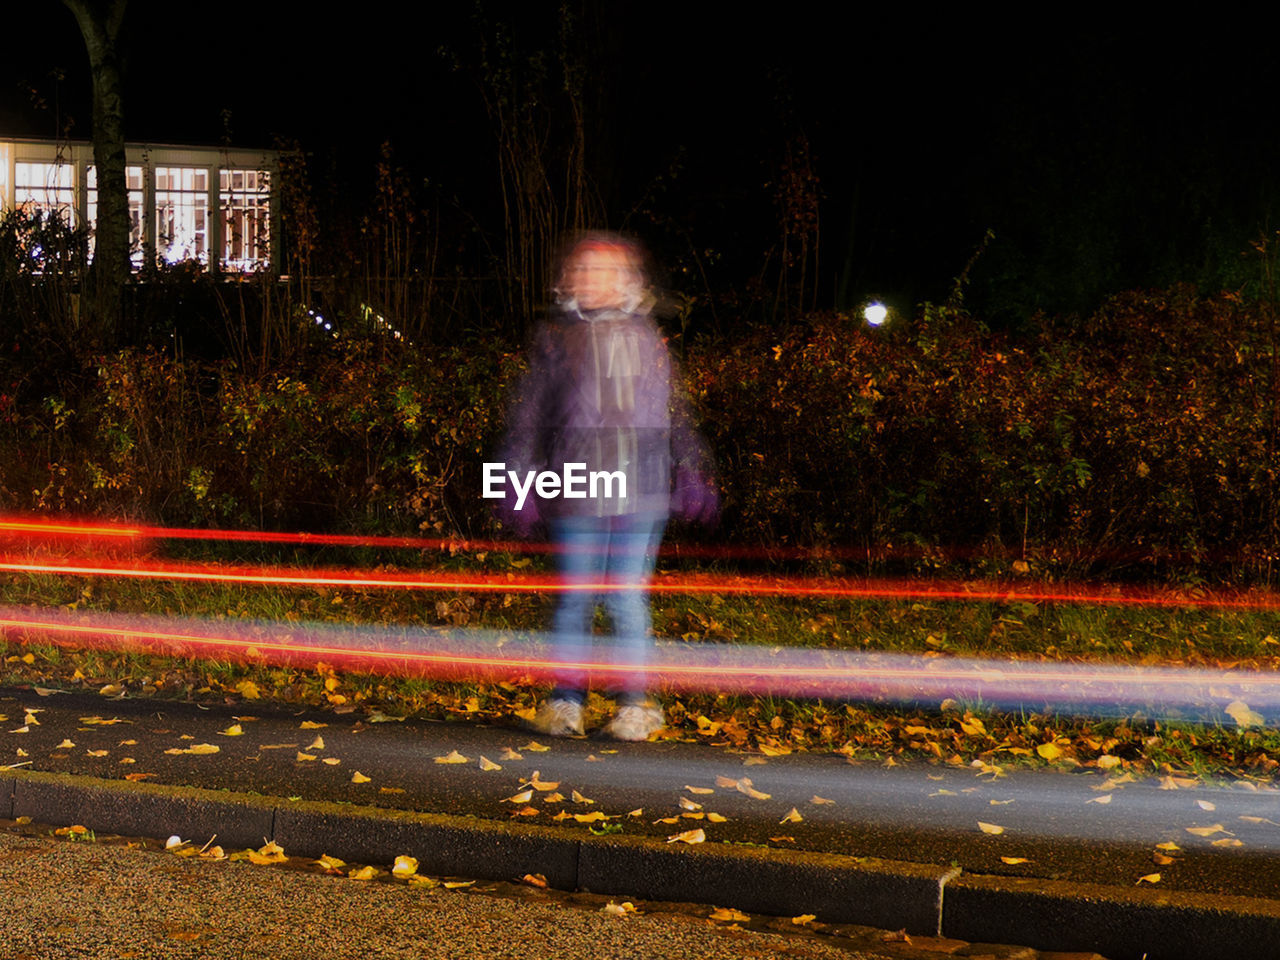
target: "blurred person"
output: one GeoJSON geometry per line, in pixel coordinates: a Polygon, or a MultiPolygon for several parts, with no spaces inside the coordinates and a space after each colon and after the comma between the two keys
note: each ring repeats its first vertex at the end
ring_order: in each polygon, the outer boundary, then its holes
{"type": "MultiPolygon", "coordinates": [[[[710,457],[693,424],[674,361],[651,314],[655,300],[645,270],[643,250],[634,242],[614,234],[588,233],[570,244],[556,277],[554,315],[535,332],[527,371],[518,388],[503,449],[509,482],[500,514],[520,535],[528,536],[539,521],[546,522],[563,587],[606,583],[607,591],[562,590],[553,619],[554,654],[557,664],[593,663],[592,627],[597,605],[605,607],[612,624],[611,656],[600,666],[620,668],[613,676],[619,707],[604,732],[617,740],[643,741],[665,724],[663,710],[650,695],[645,671],[653,646],[647,589],[669,516],[710,524],[719,510],[710,457]],[[544,471],[560,475],[562,483],[542,482],[544,471]]],[[[578,666],[558,669],[555,687],[531,722],[532,729],[551,736],[583,735],[587,673],[578,666]]]]}

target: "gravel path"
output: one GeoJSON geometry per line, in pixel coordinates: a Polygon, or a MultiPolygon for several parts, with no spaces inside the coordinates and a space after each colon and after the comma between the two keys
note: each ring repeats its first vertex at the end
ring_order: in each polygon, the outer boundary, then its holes
{"type": "Polygon", "coordinates": [[[7,960],[166,958],[308,958],[376,960],[380,958],[591,958],[781,958],[872,960],[878,955],[850,951],[832,943],[729,928],[702,918],[669,913],[615,917],[531,887],[505,897],[477,891],[412,888],[398,883],[364,882],[268,866],[184,859],[167,852],[0,832],[0,955],[7,960]]]}

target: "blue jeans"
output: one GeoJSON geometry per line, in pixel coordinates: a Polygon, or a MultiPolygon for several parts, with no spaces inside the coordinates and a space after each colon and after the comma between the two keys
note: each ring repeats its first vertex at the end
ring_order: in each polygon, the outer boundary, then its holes
{"type": "MultiPolygon", "coordinates": [[[[607,671],[610,665],[620,668],[615,685],[622,705],[644,703],[648,681],[644,671],[653,645],[647,589],[666,522],[665,515],[648,513],[606,517],[562,517],[549,520],[551,536],[556,549],[562,587],[602,583],[614,588],[597,593],[585,589],[561,591],[553,622],[555,659],[559,663],[580,665],[593,662],[592,625],[597,604],[602,604],[611,618],[614,636],[610,656],[599,665],[607,671]]],[[[581,666],[558,669],[553,697],[581,704],[584,700],[588,678],[581,666]]]]}

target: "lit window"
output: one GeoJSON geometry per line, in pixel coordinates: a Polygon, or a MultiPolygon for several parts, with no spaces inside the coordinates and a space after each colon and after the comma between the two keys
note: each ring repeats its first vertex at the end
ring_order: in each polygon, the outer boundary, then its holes
{"type": "Polygon", "coordinates": [[[58,162],[15,162],[14,167],[14,205],[32,212],[56,213],[69,224],[74,223],[74,184],[73,169],[70,164],[58,162]]]}
{"type": "MultiPolygon", "coordinates": [[[[139,166],[128,166],[126,170],[126,187],[128,195],[129,217],[129,257],[134,268],[141,268],[143,260],[142,230],[144,202],[143,185],[143,169],[139,166]]],[[[89,166],[86,175],[87,209],[86,213],[90,232],[89,241],[89,255],[92,260],[97,214],[97,191],[96,166],[89,166]]]]}
{"type": "Polygon", "coordinates": [[[155,200],[156,214],[156,250],[159,257],[170,264],[193,259],[203,263],[208,263],[207,235],[208,171],[203,168],[181,167],[157,167],[155,200]]]}
{"type": "Polygon", "coordinates": [[[227,270],[251,271],[269,265],[269,175],[267,171],[247,169],[222,169],[220,173],[220,204],[222,220],[223,261],[227,270]]]}

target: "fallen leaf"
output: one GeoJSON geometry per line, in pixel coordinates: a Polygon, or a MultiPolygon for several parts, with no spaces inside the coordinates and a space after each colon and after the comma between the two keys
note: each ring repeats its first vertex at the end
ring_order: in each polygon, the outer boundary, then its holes
{"type": "Polygon", "coordinates": [[[301,722],[299,728],[304,730],[325,728],[329,724],[322,722],[308,721],[301,722]]]}
{"type": "Polygon", "coordinates": [[[749,915],[733,908],[718,908],[709,915],[709,919],[720,921],[733,922],[742,922],[751,920],[749,915]]]}
{"type": "Polygon", "coordinates": [[[389,795],[396,794],[401,794],[405,793],[405,789],[397,787],[384,786],[379,788],[380,793],[389,795]]]}
{"type": "Polygon", "coordinates": [[[340,758],[332,757],[327,757],[322,760],[323,763],[327,765],[334,766],[339,765],[341,762],[340,758]]]}
{"type": "Polygon", "coordinates": [[[543,797],[543,802],[549,804],[560,803],[564,801],[565,797],[560,792],[553,792],[543,797]]]}
{"type": "Polygon", "coordinates": [[[226,855],[223,849],[220,845],[215,845],[203,850],[199,851],[198,856],[203,859],[210,860],[221,860],[226,859],[226,855]]]}
{"type": "Polygon", "coordinates": [[[526,806],[512,813],[512,816],[526,816],[524,817],[538,816],[540,812],[535,808],[531,806],[526,806]]]}
{"type": "Polygon", "coordinates": [[[86,754],[91,757],[104,757],[108,755],[108,750],[101,749],[99,750],[87,750],[86,754]]]}
{"type": "Polygon", "coordinates": [[[487,772],[497,771],[502,769],[501,765],[493,762],[481,755],[479,759],[479,770],[487,772]]]}
{"type": "Polygon", "coordinates": [[[1152,873],[1141,877],[1135,882],[1139,884],[1143,883],[1154,884],[1161,882],[1161,873],[1152,873]]]}
{"type": "Polygon", "coordinates": [[[461,754],[456,750],[452,750],[448,755],[435,757],[434,762],[438,764],[464,764],[470,762],[469,758],[461,754]]]}
{"type": "Polygon", "coordinates": [[[792,823],[801,822],[803,819],[801,815],[794,806],[784,817],[779,823],[792,823]]]}
{"type": "Polygon", "coordinates": [[[1211,802],[1204,800],[1198,800],[1197,805],[1203,810],[1211,812],[1216,810],[1216,806],[1211,802]]]}
{"type": "Polygon", "coordinates": [[[1174,842],[1170,841],[1168,842],[1164,842],[1156,845],[1156,849],[1173,852],[1181,851],[1180,846],[1174,842]]]}
{"type": "Polygon", "coordinates": [[[678,805],[684,810],[690,811],[701,810],[703,805],[685,797],[678,797],[678,805]]]}
{"type": "Polygon", "coordinates": [[[1265,725],[1265,718],[1259,713],[1251,709],[1247,704],[1240,700],[1234,700],[1224,708],[1224,712],[1233,718],[1241,729],[1246,729],[1250,727],[1265,725]]]}
{"type": "Polygon", "coordinates": [[[465,881],[447,881],[442,884],[447,889],[457,889],[466,888],[471,886],[477,881],[471,880],[465,881]]]}
{"type": "Polygon", "coordinates": [[[367,783],[371,781],[371,778],[364,775],[358,771],[354,771],[350,782],[356,784],[367,783]]]}
{"type": "Polygon", "coordinates": [[[397,856],[391,871],[393,876],[404,879],[417,873],[419,862],[416,858],[405,855],[397,856]]]}
{"type": "Polygon", "coordinates": [[[1112,801],[1113,794],[1104,794],[1106,795],[1099,796],[1086,801],[1087,803],[1108,804],[1112,801]]]}
{"type": "Polygon", "coordinates": [[[686,812],[679,815],[680,818],[698,820],[704,819],[706,815],[701,812],[686,812]]]}
{"type": "Polygon", "coordinates": [[[792,836],[774,836],[769,838],[770,842],[779,843],[794,843],[796,839],[792,836]]]}
{"type": "Polygon", "coordinates": [[[996,825],[979,821],[978,825],[981,831],[987,834],[994,835],[998,835],[1003,833],[1005,828],[1001,826],[996,825]]]}
{"type": "Polygon", "coordinates": [[[1243,846],[1243,842],[1236,838],[1232,837],[1226,837],[1211,842],[1211,845],[1217,847],[1238,847],[1243,846]]]}
{"type": "Polygon", "coordinates": [[[70,749],[75,747],[75,744],[69,739],[64,738],[61,742],[55,749],[70,749]]]}
{"type": "Polygon", "coordinates": [[[680,817],[667,817],[665,818],[660,818],[652,822],[656,824],[662,823],[661,824],[673,825],[680,822],[680,817]]]}
{"type": "Polygon", "coordinates": [[[957,796],[958,794],[954,791],[944,788],[933,792],[928,795],[929,797],[944,796],[957,796]]]}
{"type": "Polygon", "coordinates": [[[210,755],[220,752],[220,746],[207,743],[200,743],[188,748],[185,752],[195,755],[210,755]]]}
{"type": "Polygon", "coordinates": [[[1226,832],[1222,824],[1216,824],[1211,826],[1205,827],[1185,828],[1187,833],[1202,837],[1207,837],[1219,832],[1226,832]]]}
{"type": "Polygon", "coordinates": [[[548,752],[551,748],[535,741],[531,741],[517,749],[521,750],[525,750],[533,752],[548,752]]]}
{"type": "Polygon", "coordinates": [[[721,776],[717,776],[716,781],[717,786],[727,788],[737,788],[738,784],[737,780],[721,776]]]}
{"type": "Polygon", "coordinates": [[[220,735],[227,736],[241,736],[244,732],[241,725],[237,723],[230,726],[224,730],[219,731],[220,735]]]}
{"type": "Polygon", "coordinates": [[[136,782],[151,778],[156,775],[153,773],[130,773],[125,775],[125,780],[136,782]]]}
{"type": "Polygon", "coordinates": [[[787,755],[791,753],[791,749],[785,746],[775,747],[763,744],[759,744],[759,749],[762,754],[767,757],[774,757],[787,755]]]}
{"type": "Polygon", "coordinates": [[[177,835],[171,835],[165,842],[164,848],[167,850],[181,846],[189,842],[184,840],[183,840],[177,835]]]}
{"type": "Polygon", "coordinates": [[[572,790],[571,797],[572,801],[577,803],[594,804],[595,801],[584,796],[576,790],[572,790]]]}
{"type": "Polygon", "coordinates": [[[643,808],[637,808],[627,813],[627,816],[634,817],[639,817],[643,815],[643,808]]]}
{"type": "Polygon", "coordinates": [[[577,822],[584,823],[590,823],[610,819],[609,816],[599,811],[594,811],[586,814],[574,814],[573,817],[577,822]]]}
{"type": "Polygon", "coordinates": [[[1015,857],[1009,857],[1003,856],[999,859],[1004,863],[1008,865],[1016,865],[1030,862],[1029,858],[1015,857]]]}
{"type": "Polygon", "coordinates": [[[548,883],[544,875],[540,874],[525,874],[521,879],[522,882],[532,886],[544,889],[548,888],[548,883]]]}
{"type": "Polygon", "coordinates": [[[605,906],[601,908],[601,912],[615,916],[624,916],[636,912],[636,909],[630,901],[624,901],[621,905],[610,900],[605,906]]]}
{"type": "Polygon", "coordinates": [[[120,695],[123,691],[123,687],[118,684],[107,684],[100,688],[98,692],[100,696],[111,697],[120,695]]]}
{"type": "Polygon", "coordinates": [[[533,791],[529,789],[520,792],[510,797],[506,798],[500,802],[507,802],[520,804],[529,802],[533,795],[533,791]]]}
{"type": "Polygon", "coordinates": [[[704,842],[706,838],[704,830],[700,828],[676,834],[668,837],[667,842],[681,842],[689,844],[695,844],[704,842]]]}
{"type": "Polygon", "coordinates": [[[353,869],[348,872],[348,878],[356,880],[372,880],[381,872],[371,866],[364,866],[364,867],[353,869]]]}
{"type": "Polygon", "coordinates": [[[811,803],[819,805],[830,804],[834,804],[834,800],[829,799],[814,795],[811,799],[811,803]]]}
{"type": "Polygon", "coordinates": [[[710,812],[712,813],[707,813],[706,817],[709,822],[718,823],[727,822],[728,818],[725,817],[718,813],[710,812]]]}
{"type": "Polygon", "coordinates": [[[743,766],[762,765],[767,763],[766,758],[754,756],[749,756],[743,760],[743,766]]]}
{"type": "Polygon", "coordinates": [[[810,914],[803,914],[791,918],[791,922],[796,925],[804,925],[816,920],[816,915],[810,914]]]}
{"type": "Polygon", "coordinates": [[[261,698],[261,694],[259,688],[255,682],[251,680],[243,680],[235,685],[235,691],[248,700],[256,700],[261,698]]]}
{"type": "Polygon", "coordinates": [[[317,735],[314,740],[306,749],[309,750],[313,750],[322,751],[326,749],[322,736],[317,735]]]}
{"type": "Polygon", "coordinates": [[[24,734],[29,732],[29,726],[24,726],[8,731],[14,734],[24,734]]]}
{"type": "Polygon", "coordinates": [[[1239,819],[1246,822],[1258,824],[1268,824],[1278,826],[1280,826],[1280,822],[1261,817],[1241,815],[1239,819]]]}
{"type": "Polygon", "coordinates": [[[332,857],[326,854],[317,859],[312,862],[320,866],[327,871],[338,871],[346,866],[346,862],[336,857],[332,857]]]}
{"type": "Polygon", "coordinates": [[[714,788],[698,787],[686,785],[682,788],[696,795],[709,795],[714,793],[714,788]]]}
{"type": "Polygon", "coordinates": [[[512,748],[508,747],[504,747],[503,752],[500,756],[500,759],[508,761],[522,760],[523,756],[512,748]]]}
{"type": "Polygon", "coordinates": [[[1063,751],[1054,743],[1039,744],[1036,748],[1036,753],[1044,759],[1050,762],[1062,756],[1063,751]]]}
{"type": "Polygon", "coordinates": [[[999,806],[1011,804],[1015,802],[1014,798],[1009,799],[1004,799],[1000,800],[994,799],[989,800],[989,805],[995,806],[999,806]]]}
{"type": "Polygon", "coordinates": [[[1121,763],[1120,758],[1110,755],[1101,755],[1096,759],[1096,764],[1099,769],[1106,770],[1113,768],[1121,763]]]}
{"type": "Polygon", "coordinates": [[[1157,852],[1152,854],[1152,859],[1155,864],[1162,866],[1167,866],[1175,863],[1176,859],[1157,852]]]}
{"type": "Polygon", "coordinates": [[[297,752],[295,758],[297,762],[303,762],[316,761],[318,757],[314,755],[301,752],[297,752]]]}

